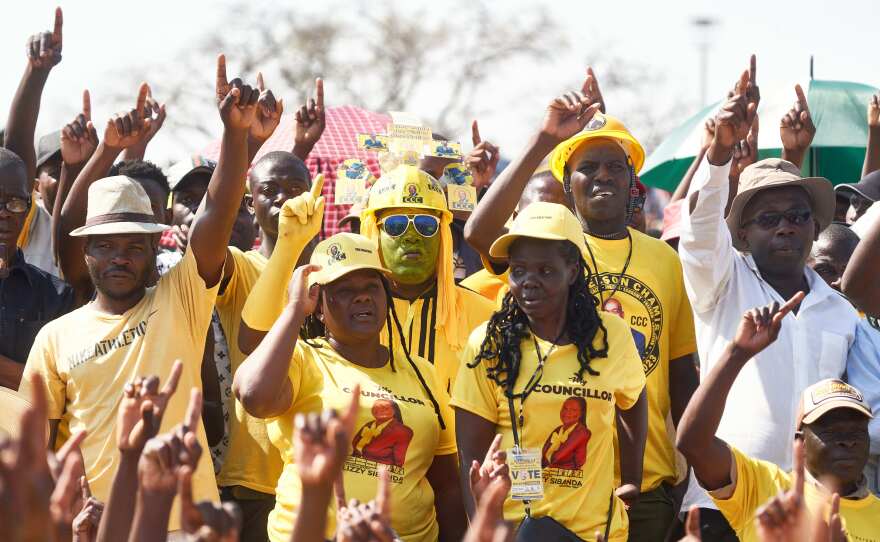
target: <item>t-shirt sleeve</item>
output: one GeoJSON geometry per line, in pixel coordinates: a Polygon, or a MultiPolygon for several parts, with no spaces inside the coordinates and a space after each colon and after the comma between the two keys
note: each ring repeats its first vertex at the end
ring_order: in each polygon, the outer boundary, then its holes
{"type": "Polygon", "coordinates": [[[287,413],[304,413],[321,411],[323,407],[323,402],[320,395],[324,385],[323,378],[320,371],[315,364],[313,349],[298,339],[288,372],[292,388],[292,404],[287,413]]]}
{"type": "Polygon", "coordinates": [[[48,329],[44,327],[37,335],[26,362],[19,390],[21,396],[30,401],[33,393],[30,381],[30,375],[37,372],[42,378],[48,404],[48,420],[61,419],[65,409],[66,401],[66,380],[62,377],[57,368],[55,354],[52,347],[48,329]]]}
{"type": "Polygon", "coordinates": [[[181,324],[188,327],[193,340],[204,342],[204,334],[210,321],[219,284],[209,289],[199,274],[196,260],[193,251],[187,251],[179,264],[175,266],[166,274],[160,278],[157,288],[164,291],[157,293],[157,297],[162,296],[178,306],[181,312],[177,316],[181,324]]]}
{"type": "Polygon", "coordinates": [[[786,491],[790,486],[790,476],[774,464],[749,457],[731,445],[730,449],[736,465],[736,484],[731,495],[727,499],[718,498],[710,492],[711,498],[735,531],[742,532],[754,518],[756,510],[781,490],[786,491]]]}
{"type": "Polygon", "coordinates": [[[605,313],[600,313],[605,327],[608,333],[608,354],[614,361],[610,365],[616,368],[618,377],[614,380],[619,384],[615,391],[615,398],[616,406],[624,410],[631,408],[637,401],[646,384],[646,379],[640,356],[637,349],[629,327],[623,320],[616,316],[605,313]]]}
{"type": "Polygon", "coordinates": [[[674,268],[669,276],[673,283],[675,291],[675,297],[674,301],[677,305],[677,311],[674,316],[669,336],[669,359],[673,360],[696,352],[697,348],[693,313],[692,308],[684,287],[682,268],[678,258],[672,258],[671,261],[674,268]]]}
{"type": "Polygon", "coordinates": [[[480,348],[485,332],[485,325],[473,331],[467,344],[461,353],[459,369],[452,395],[451,406],[468,411],[494,423],[498,424],[497,386],[495,382],[490,380],[486,371],[486,360],[482,360],[476,367],[471,368],[467,365],[472,363],[480,348]]]}
{"type": "Polygon", "coordinates": [[[239,272],[246,257],[242,251],[234,247],[227,247],[227,266],[232,266],[230,278],[224,282],[221,278],[221,286],[218,290],[216,298],[216,306],[220,308],[234,303],[236,293],[241,282],[241,276],[239,272]]]}

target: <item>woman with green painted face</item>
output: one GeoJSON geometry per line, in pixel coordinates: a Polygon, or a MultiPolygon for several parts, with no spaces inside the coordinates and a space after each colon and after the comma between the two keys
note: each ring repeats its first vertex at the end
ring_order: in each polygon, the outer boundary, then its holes
{"type": "Polygon", "coordinates": [[[465,346],[470,331],[489,318],[495,308],[490,301],[476,293],[455,284],[453,275],[451,222],[453,217],[448,208],[444,191],[436,179],[416,167],[403,165],[382,176],[371,189],[368,202],[362,216],[361,234],[378,242],[383,263],[391,272],[391,289],[397,313],[401,316],[405,338],[413,353],[426,359],[435,365],[440,385],[449,389],[458,369],[460,350],[465,346]]]}

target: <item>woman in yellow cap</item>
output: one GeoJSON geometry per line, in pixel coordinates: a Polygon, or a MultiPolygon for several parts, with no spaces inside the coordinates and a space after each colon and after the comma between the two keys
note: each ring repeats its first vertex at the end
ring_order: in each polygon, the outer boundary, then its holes
{"type": "MultiPolygon", "coordinates": [[[[470,465],[484,456],[497,432],[501,434],[514,486],[503,510],[507,519],[520,522],[520,540],[594,540],[596,532],[604,532],[605,540],[624,541],[628,533],[627,512],[614,489],[615,421],[618,410],[631,414],[617,418],[619,426],[633,436],[633,446],[617,448],[621,464],[640,464],[645,445],[647,409],[644,371],[627,325],[614,315],[598,311],[588,285],[591,275],[582,255],[587,251],[578,220],[565,206],[537,201],[518,215],[509,233],[497,239],[490,249],[491,256],[509,262],[509,291],[500,310],[470,335],[455,384],[452,403],[456,411],[456,437],[461,457],[461,478],[468,481],[470,465]]],[[[466,504],[473,510],[473,501],[467,497],[466,504]]]]}
{"type": "MultiPolygon", "coordinates": [[[[318,244],[309,264],[296,270],[290,283],[287,305],[262,342],[236,373],[232,389],[250,415],[268,419],[269,438],[282,454],[284,468],[276,489],[277,503],[269,518],[268,531],[272,542],[288,542],[300,507],[302,487],[293,462],[292,437],[294,414],[346,406],[356,385],[360,385],[360,407],[352,452],[343,467],[344,493],[365,503],[375,496],[380,466],[385,465],[392,479],[392,526],[404,541],[461,540],[466,524],[457,477],[457,464],[452,415],[445,391],[438,385],[432,365],[411,353],[398,338],[401,328],[393,311],[387,280],[390,273],[381,264],[375,243],[357,234],[340,233],[318,244]],[[386,325],[390,332],[389,349],[380,338],[386,325]]],[[[333,510],[328,510],[329,538],[335,525],[333,510]]]]}
{"type": "Polygon", "coordinates": [[[405,339],[412,352],[435,365],[440,386],[448,390],[457,372],[460,352],[471,330],[488,319],[495,306],[481,295],[455,284],[453,275],[451,222],[453,217],[448,209],[444,190],[431,175],[413,166],[403,165],[382,176],[371,188],[366,208],[362,214],[361,233],[379,244],[382,261],[390,273],[391,291],[397,313],[401,315],[405,339]]]}
{"type": "MultiPolygon", "coordinates": [[[[504,220],[512,211],[534,168],[549,154],[550,169],[571,200],[585,237],[585,258],[591,273],[589,287],[601,310],[615,314],[630,326],[632,337],[637,346],[648,383],[648,439],[640,488],[628,484],[625,464],[619,467],[624,500],[630,505],[631,542],[654,541],[658,532],[665,533],[675,520],[686,486],[686,470],[683,458],[675,454],[674,429],[699,381],[694,360],[696,344],[692,309],[685,290],[681,263],[677,255],[667,244],[628,226],[638,196],[636,177],[644,161],[644,149],[618,119],[600,112],[601,101],[593,75],[588,75],[580,92],[571,92],[553,100],[547,108],[542,124],[523,154],[508,166],[486,193],[466,226],[466,240],[486,257],[493,241],[505,233],[504,220]]],[[[621,447],[628,446],[628,436],[620,433],[621,447]]]]}

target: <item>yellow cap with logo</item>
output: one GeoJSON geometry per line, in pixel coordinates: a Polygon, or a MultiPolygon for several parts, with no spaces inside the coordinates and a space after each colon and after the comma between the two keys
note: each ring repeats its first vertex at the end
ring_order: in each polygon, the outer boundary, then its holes
{"type": "Polygon", "coordinates": [[[439,182],[430,175],[417,167],[409,165],[401,165],[379,178],[370,189],[366,207],[362,213],[362,219],[370,215],[375,217],[376,213],[384,209],[393,208],[414,208],[438,211],[443,215],[451,215],[448,209],[445,192],[439,182]]]}
{"type": "Polygon", "coordinates": [[[310,284],[326,285],[352,272],[364,269],[374,270],[386,276],[390,275],[389,271],[382,266],[376,243],[361,235],[350,233],[339,233],[329,238],[324,240],[317,245],[310,259],[310,263],[322,266],[320,270],[310,275],[310,284]]]}
{"type": "Polygon", "coordinates": [[[531,204],[517,215],[508,233],[500,237],[491,245],[489,253],[492,258],[508,258],[510,245],[519,238],[530,238],[557,241],[569,241],[576,245],[583,255],[587,255],[587,249],[581,224],[577,218],[569,209],[562,205],[548,202],[536,202],[531,204]]]}
{"type": "Polygon", "coordinates": [[[597,112],[581,132],[557,145],[550,156],[549,163],[551,172],[558,181],[563,181],[565,166],[571,156],[578,148],[601,139],[609,139],[618,143],[631,160],[636,173],[640,171],[645,159],[645,152],[643,148],[621,121],[612,116],[597,112]]]}

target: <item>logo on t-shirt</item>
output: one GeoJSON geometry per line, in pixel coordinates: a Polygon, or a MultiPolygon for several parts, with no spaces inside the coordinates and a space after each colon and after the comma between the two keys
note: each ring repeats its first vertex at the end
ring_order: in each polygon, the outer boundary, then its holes
{"type": "Polygon", "coordinates": [[[373,403],[371,411],[373,419],[362,426],[355,435],[352,441],[353,450],[352,456],[387,465],[402,468],[405,463],[407,450],[413,437],[413,430],[404,423],[400,407],[393,399],[379,399],[373,403]]]}
{"type": "Polygon", "coordinates": [[[580,470],[586,460],[587,445],[591,436],[591,431],[587,428],[586,419],[587,401],[582,397],[569,397],[563,403],[560,410],[560,417],[562,424],[556,427],[547,438],[542,450],[542,468],[553,468],[573,470],[580,470]]]}
{"type": "Polygon", "coordinates": [[[620,317],[630,326],[633,338],[640,355],[646,377],[650,374],[658,364],[660,356],[659,341],[663,324],[663,310],[658,297],[649,286],[632,276],[606,272],[596,275],[603,297],[596,290],[596,281],[592,280],[588,281],[592,295],[605,298],[603,306],[599,308],[620,317]],[[635,307],[631,304],[623,303],[626,297],[636,301],[635,307]],[[612,298],[608,296],[618,287],[612,298]],[[624,305],[628,307],[625,312],[624,305]]]}

